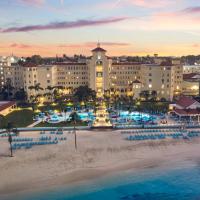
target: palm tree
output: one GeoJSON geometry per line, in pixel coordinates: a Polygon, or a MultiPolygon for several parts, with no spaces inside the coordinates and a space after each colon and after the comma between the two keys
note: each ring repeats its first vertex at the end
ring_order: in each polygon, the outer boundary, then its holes
{"type": "Polygon", "coordinates": [[[152,100],[155,101],[156,101],[157,97],[157,91],[153,90],[151,93],[152,100]]]}
{"type": "Polygon", "coordinates": [[[8,141],[10,145],[10,157],[13,157],[12,140],[12,136],[11,133],[13,129],[13,123],[9,122],[8,123],[6,127],[6,131],[8,134],[8,141]]]}
{"type": "Polygon", "coordinates": [[[75,148],[77,151],[77,141],[76,128],[76,124],[79,117],[76,111],[75,112],[75,108],[74,110],[70,115],[70,117],[72,121],[74,126],[74,130],[75,142],[75,148]]]}
{"type": "Polygon", "coordinates": [[[30,96],[30,101],[33,112],[34,111],[37,109],[37,106],[36,106],[38,102],[37,98],[33,95],[30,96]]]}
{"type": "Polygon", "coordinates": [[[32,86],[27,87],[31,90],[34,90],[35,92],[35,96],[40,95],[37,93],[41,90],[45,90],[40,86],[40,83],[38,83],[32,86]]]}
{"type": "Polygon", "coordinates": [[[1,92],[3,95],[3,99],[6,100],[10,100],[11,94],[12,96],[12,90],[13,92],[14,88],[12,85],[11,79],[9,78],[7,78],[4,86],[1,91],[1,92]]]}
{"type": "Polygon", "coordinates": [[[48,94],[50,97],[52,103],[53,100],[53,93],[54,87],[50,86],[47,86],[46,90],[47,89],[49,91],[48,94]]]}
{"type": "Polygon", "coordinates": [[[59,90],[61,90],[65,88],[62,86],[54,86],[52,91],[52,95],[54,100],[57,101],[60,99],[61,99],[62,95],[61,96],[59,90]]]}
{"type": "Polygon", "coordinates": [[[146,102],[149,98],[150,96],[150,94],[148,90],[143,90],[145,91],[141,91],[139,95],[141,97],[139,98],[144,98],[146,102]]]}

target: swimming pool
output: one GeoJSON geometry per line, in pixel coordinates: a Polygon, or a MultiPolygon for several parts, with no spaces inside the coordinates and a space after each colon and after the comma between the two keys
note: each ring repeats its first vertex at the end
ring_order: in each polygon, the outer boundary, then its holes
{"type": "Polygon", "coordinates": [[[118,113],[117,117],[116,116],[112,116],[112,118],[119,118],[118,119],[118,121],[132,120],[137,122],[141,121],[146,122],[153,121],[157,118],[149,114],[135,111],[134,112],[124,111],[119,111],[119,115],[118,113]]]}
{"type": "Polygon", "coordinates": [[[77,113],[79,117],[82,121],[93,121],[95,118],[94,114],[91,112],[79,112],[77,113]]]}

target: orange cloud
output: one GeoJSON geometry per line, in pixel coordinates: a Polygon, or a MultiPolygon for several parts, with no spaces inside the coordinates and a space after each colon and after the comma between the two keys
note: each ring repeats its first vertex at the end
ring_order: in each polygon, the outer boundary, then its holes
{"type": "MultiPolygon", "coordinates": [[[[65,54],[71,55],[76,54],[80,54],[91,55],[91,50],[96,47],[97,43],[95,42],[85,42],[87,43],[83,43],[77,44],[78,43],[64,44],[48,44],[44,45],[30,44],[15,43],[7,44],[0,46],[0,54],[4,55],[8,55],[12,53],[13,52],[17,52],[19,57],[20,56],[30,56],[34,54],[39,54],[43,56],[55,56],[56,54],[60,55],[65,54]]],[[[114,54],[120,51],[124,53],[128,52],[126,50],[127,46],[128,47],[132,45],[128,43],[108,42],[103,42],[102,41],[101,46],[107,49],[110,54],[113,50],[114,54]]]]}
{"type": "MultiPolygon", "coordinates": [[[[88,48],[92,48],[96,47],[97,43],[98,42],[85,42],[87,43],[79,44],[69,44],[63,45],[63,44],[58,46],[58,47],[65,48],[82,48],[80,47],[88,48]]],[[[108,46],[112,47],[116,46],[120,47],[121,46],[127,46],[131,45],[130,43],[126,43],[114,42],[103,42],[102,41],[101,46],[105,46],[109,47],[108,46]]]]}
{"type": "Polygon", "coordinates": [[[9,47],[14,48],[31,48],[32,46],[26,44],[22,44],[14,43],[9,45],[11,46],[9,47]]]}

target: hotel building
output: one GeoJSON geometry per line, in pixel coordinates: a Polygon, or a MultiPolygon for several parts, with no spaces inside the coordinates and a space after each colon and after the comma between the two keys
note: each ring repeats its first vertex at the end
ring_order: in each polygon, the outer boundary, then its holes
{"type": "Polygon", "coordinates": [[[48,92],[48,86],[63,86],[63,93],[69,93],[74,89],[85,84],[97,92],[97,97],[103,97],[106,90],[111,95],[124,95],[133,96],[133,98],[139,98],[140,91],[157,91],[158,98],[164,98],[168,100],[172,100],[174,96],[180,94],[182,91],[183,68],[179,60],[175,59],[170,64],[166,62],[155,62],[154,64],[150,64],[130,62],[121,62],[115,61],[106,55],[106,50],[100,47],[100,43],[96,48],[92,50],[92,56],[86,59],[85,62],[73,62],[55,63],[51,65],[40,65],[38,66],[30,64],[22,66],[17,65],[4,67],[4,79],[11,78],[12,86],[19,88],[23,88],[27,93],[29,98],[37,93],[43,94],[48,92]],[[31,90],[29,86],[33,86],[40,82],[40,86],[45,90],[37,91],[31,90]]]}

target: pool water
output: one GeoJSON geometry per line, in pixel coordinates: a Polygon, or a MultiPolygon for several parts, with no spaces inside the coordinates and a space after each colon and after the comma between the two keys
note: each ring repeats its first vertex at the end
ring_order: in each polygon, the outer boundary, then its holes
{"type": "Polygon", "coordinates": [[[93,121],[94,119],[94,114],[91,112],[78,112],[78,115],[81,120],[85,121],[85,120],[89,121],[93,121]]]}
{"type": "Polygon", "coordinates": [[[129,113],[128,111],[123,111],[119,112],[119,117],[122,119],[126,119],[126,118],[136,121],[142,121],[146,122],[148,121],[152,121],[156,119],[154,116],[144,113],[138,112],[133,112],[129,113]]]}

